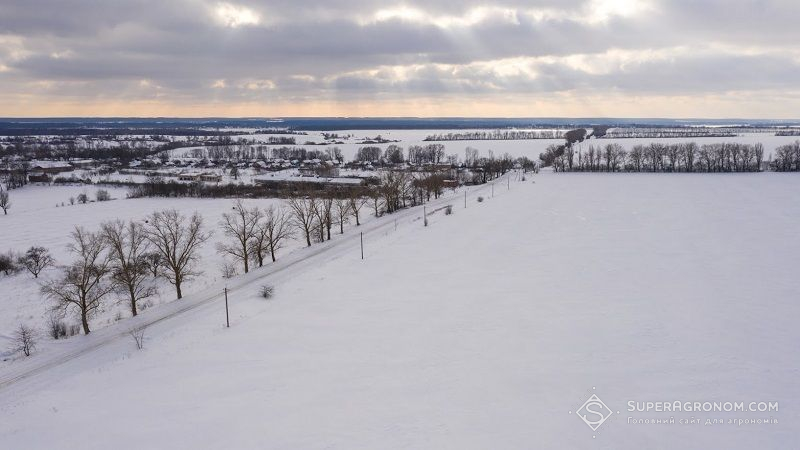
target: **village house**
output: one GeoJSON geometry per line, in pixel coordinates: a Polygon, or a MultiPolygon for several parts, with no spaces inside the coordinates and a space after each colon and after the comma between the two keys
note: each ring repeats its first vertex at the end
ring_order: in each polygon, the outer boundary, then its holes
{"type": "Polygon", "coordinates": [[[64,161],[32,161],[30,166],[30,170],[34,172],[39,172],[47,174],[56,174],[64,172],[70,172],[74,170],[74,166],[64,161]]]}
{"type": "Polygon", "coordinates": [[[191,172],[187,173],[183,173],[178,175],[178,179],[181,181],[194,182],[207,182],[216,183],[221,182],[222,176],[218,174],[206,172],[191,172]]]}

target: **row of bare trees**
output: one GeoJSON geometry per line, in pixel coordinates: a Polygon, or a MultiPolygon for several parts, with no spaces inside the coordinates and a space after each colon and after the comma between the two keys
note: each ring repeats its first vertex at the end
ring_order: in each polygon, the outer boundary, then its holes
{"type": "Polygon", "coordinates": [[[687,138],[710,137],[733,137],[737,136],[737,130],[725,128],[697,127],[680,127],[676,128],[658,127],[633,127],[629,128],[613,128],[604,133],[603,138],[687,138]]]}
{"type": "Polygon", "coordinates": [[[772,168],[776,171],[784,172],[795,171],[800,171],[800,141],[795,141],[794,143],[781,146],[776,149],[774,159],[772,162],[772,168]]]}
{"type": "Polygon", "coordinates": [[[443,133],[429,135],[423,140],[428,141],[450,141],[473,140],[523,140],[546,139],[559,139],[563,138],[565,130],[554,129],[550,130],[546,129],[542,130],[513,130],[506,129],[502,130],[487,130],[443,133]]]}
{"type": "MultiPolygon", "coordinates": [[[[360,225],[362,210],[368,203],[376,218],[385,213],[391,213],[407,207],[421,204],[438,197],[444,192],[447,178],[445,174],[437,172],[424,173],[403,171],[384,171],[381,176],[380,183],[376,186],[339,192],[325,191],[302,191],[288,198],[288,221],[304,240],[307,246],[311,246],[313,241],[322,242],[331,239],[331,230],[336,224],[340,234],[344,233],[345,224],[355,221],[356,226],[360,225]]],[[[238,212],[237,224],[244,223],[245,214],[238,212]]],[[[243,249],[242,239],[238,239],[237,248],[243,249]]],[[[240,227],[239,237],[243,236],[245,227],[240,227]]]]}
{"type": "Polygon", "coordinates": [[[228,237],[228,241],[218,243],[217,248],[220,253],[231,256],[243,264],[244,273],[248,273],[251,261],[257,263],[259,267],[263,266],[265,258],[268,254],[274,263],[276,259],[276,253],[293,234],[290,225],[289,217],[284,208],[272,206],[265,209],[255,207],[248,209],[241,200],[236,200],[231,213],[224,213],[220,223],[224,235],[228,237]]]}
{"type": "Polygon", "coordinates": [[[710,144],[699,146],[693,142],[688,143],[668,144],[652,143],[648,145],[637,145],[628,150],[616,143],[600,146],[589,145],[585,150],[575,146],[552,146],[540,157],[543,162],[549,162],[555,171],[586,172],[745,172],[760,171],[764,153],[763,145],[759,144],[726,143],[710,144]]]}
{"type": "Polygon", "coordinates": [[[360,225],[361,210],[369,199],[354,192],[348,196],[335,197],[327,193],[319,193],[315,191],[307,191],[291,197],[287,201],[289,211],[288,224],[296,229],[305,241],[307,246],[312,246],[312,241],[321,242],[331,239],[331,230],[335,224],[339,229],[339,233],[343,235],[345,224],[350,223],[351,218],[355,220],[356,226],[360,225]]]}
{"type": "Polygon", "coordinates": [[[138,315],[138,303],[156,293],[152,278],[159,275],[175,286],[177,298],[182,298],[182,284],[200,273],[196,267],[199,248],[211,235],[203,230],[202,217],[198,214],[187,217],[174,210],[165,210],[152,213],[144,222],[116,220],[102,224],[98,231],[90,231],[82,227],[76,227],[70,235],[71,241],[67,248],[74,258],[72,262],[64,267],[60,276],[44,284],[41,289],[45,296],[55,301],[57,309],[64,313],[72,309],[78,313],[84,333],[90,333],[89,320],[102,306],[107,296],[114,292],[124,293],[133,316],[138,315]]]}

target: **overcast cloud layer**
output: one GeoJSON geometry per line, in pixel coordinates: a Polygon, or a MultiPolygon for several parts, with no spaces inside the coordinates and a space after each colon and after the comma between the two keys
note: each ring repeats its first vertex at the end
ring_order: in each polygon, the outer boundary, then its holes
{"type": "Polygon", "coordinates": [[[793,0],[592,0],[470,1],[414,0],[396,3],[367,0],[292,1],[132,0],[2,0],[0,14],[0,116],[118,115],[251,116],[329,115],[424,116],[587,116],[800,118],[800,2],[793,0]]]}

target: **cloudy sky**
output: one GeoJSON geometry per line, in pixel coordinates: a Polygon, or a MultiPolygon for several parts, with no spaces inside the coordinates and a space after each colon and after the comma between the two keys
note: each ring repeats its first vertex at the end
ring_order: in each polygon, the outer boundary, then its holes
{"type": "Polygon", "coordinates": [[[369,0],[228,0],[1,0],[0,5],[0,116],[334,116],[699,117],[800,118],[800,0],[500,0],[494,1],[412,0],[400,2],[369,0]]]}

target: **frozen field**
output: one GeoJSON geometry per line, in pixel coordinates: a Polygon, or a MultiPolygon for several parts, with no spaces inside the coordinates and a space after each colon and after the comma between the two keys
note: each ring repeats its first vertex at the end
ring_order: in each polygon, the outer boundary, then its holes
{"type": "MultiPolygon", "coordinates": [[[[143,352],[127,339],[0,390],[0,447],[108,449],[176,448],[384,449],[388,448],[473,449],[586,448],[609,449],[723,449],[792,448],[800,438],[797,405],[800,400],[800,343],[797,264],[800,253],[800,178],[792,174],[707,175],[541,174],[532,181],[496,187],[496,196],[478,204],[472,191],[467,209],[456,199],[454,215],[433,214],[426,229],[416,215],[401,220],[396,228],[368,238],[366,260],[362,262],[356,244],[311,267],[273,278],[277,296],[268,302],[251,294],[232,297],[232,327],[225,330],[222,308],[204,308],[150,327],[143,352]],[[780,402],[777,413],[627,412],[627,401],[780,402]],[[595,433],[576,416],[576,410],[593,391],[615,412],[595,433]],[[760,419],[772,416],[779,424],[705,426],[705,419],[760,419]],[[630,424],[627,419],[668,419],[674,415],[675,425],[630,424]],[[699,417],[701,424],[679,425],[678,420],[699,417]]],[[[85,213],[95,207],[114,208],[121,218],[143,215],[174,200],[123,201],[55,209],[26,217],[21,204],[2,226],[21,250],[20,228],[90,225],[99,215],[85,213]]],[[[179,200],[181,209],[202,209],[217,217],[231,201],[179,200]]],[[[55,248],[57,240],[42,243],[55,248]]]]}
{"type": "MultiPolygon", "coordinates": [[[[1,240],[0,251],[14,250],[22,253],[31,246],[43,246],[49,249],[58,264],[66,264],[73,260],[67,249],[69,234],[76,226],[82,226],[91,231],[97,231],[101,223],[118,218],[123,220],[142,219],[156,210],[175,208],[188,216],[196,211],[203,215],[207,229],[215,231],[214,235],[201,249],[202,260],[200,268],[206,273],[187,285],[188,292],[198,291],[221,278],[221,266],[225,258],[216,251],[215,244],[225,238],[217,226],[222,214],[230,210],[233,200],[226,199],[162,198],[126,199],[127,189],[108,189],[114,201],[69,205],[69,198],[85,193],[94,201],[97,186],[30,186],[10,192],[13,205],[7,216],[0,217],[1,240]]],[[[6,339],[20,323],[43,328],[51,304],[40,295],[39,285],[28,272],[24,271],[10,277],[0,276],[0,355],[7,347],[6,339]]],[[[96,328],[112,322],[119,312],[122,318],[131,315],[126,304],[117,305],[111,302],[92,323],[96,328]]],[[[175,299],[174,287],[162,281],[159,294],[150,301],[155,304],[175,299]]],[[[248,207],[257,206],[264,208],[281,201],[266,199],[247,202],[248,207]]],[[[43,282],[59,274],[58,269],[50,268],[41,274],[39,281],[43,282]]],[[[293,240],[284,252],[297,246],[293,240]]],[[[67,322],[78,323],[71,316],[67,322]]]]}

